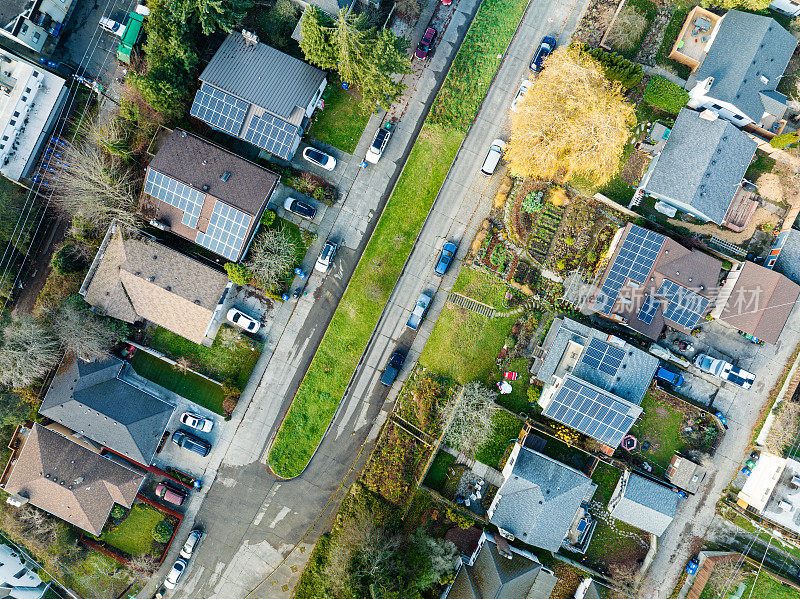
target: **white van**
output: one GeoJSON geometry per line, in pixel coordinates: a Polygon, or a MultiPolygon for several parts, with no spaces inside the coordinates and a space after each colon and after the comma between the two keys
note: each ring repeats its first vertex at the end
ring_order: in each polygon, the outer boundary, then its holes
{"type": "Polygon", "coordinates": [[[492,176],[502,156],[502,155],[507,143],[500,139],[495,139],[492,144],[489,150],[481,168],[481,173],[487,176],[492,176]]]}

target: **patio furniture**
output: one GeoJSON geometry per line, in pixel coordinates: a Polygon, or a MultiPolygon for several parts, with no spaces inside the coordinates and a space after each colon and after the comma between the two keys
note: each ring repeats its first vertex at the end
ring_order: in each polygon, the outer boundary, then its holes
{"type": "Polygon", "coordinates": [[[701,30],[708,30],[711,28],[711,24],[710,20],[704,17],[697,17],[693,22],[694,25],[701,30]]]}
{"type": "Polygon", "coordinates": [[[700,33],[701,29],[699,27],[695,26],[691,34],[692,36],[696,36],[700,33]]]}
{"type": "Polygon", "coordinates": [[[504,373],[503,377],[507,380],[513,381],[517,380],[518,376],[519,376],[517,372],[514,372],[508,371],[504,373]]]}

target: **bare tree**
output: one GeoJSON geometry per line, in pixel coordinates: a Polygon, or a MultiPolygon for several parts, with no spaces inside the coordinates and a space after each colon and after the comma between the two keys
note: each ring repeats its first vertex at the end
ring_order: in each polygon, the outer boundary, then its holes
{"type": "Polygon", "coordinates": [[[648,19],[635,7],[627,4],[620,12],[615,21],[613,28],[609,34],[607,40],[615,50],[621,50],[625,51],[633,49],[634,45],[638,42],[648,25],[648,19]]]}
{"type": "Polygon", "coordinates": [[[124,329],[108,319],[98,316],[91,311],[81,298],[77,297],[65,302],[56,312],[53,319],[53,329],[63,349],[73,352],[81,360],[89,361],[102,358],[107,354],[109,349],[125,334],[124,329]]]}
{"type": "Polygon", "coordinates": [[[4,331],[4,342],[0,350],[0,382],[15,388],[22,388],[32,385],[36,380],[44,377],[57,362],[59,350],[59,343],[47,326],[41,322],[30,316],[25,316],[11,323],[4,331]]]}
{"type": "Polygon", "coordinates": [[[619,169],[620,158],[635,120],[634,107],[624,99],[619,85],[608,80],[596,60],[578,48],[570,46],[556,50],[548,60],[547,68],[533,81],[531,89],[523,98],[516,111],[510,113],[511,133],[506,152],[510,172],[518,176],[555,180],[567,180],[577,175],[588,178],[599,184],[608,181],[619,169]]]}
{"type": "Polygon", "coordinates": [[[101,229],[105,229],[115,219],[123,224],[135,227],[138,222],[135,178],[132,171],[123,162],[112,157],[101,146],[89,141],[85,141],[69,147],[65,152],[64,162],[68,165],[57,171],[54,177],[54,188],[58,191],[53,197],[59,208],[74,218],[78,217],[92,223],[101,229]]]}
{"type": "Polygon", "coordinates": [[[21,532],[26,539],[34,539],[39,546],[48,547],[58,541],[61,526],[59,521],[45,512],[27,503],[16,511],[16,517],[21,526],[21,532]]]}
{"type": "Polygon", "coordinates": [[[768,452],[778,455],[783,455],[785,449],[794,443],[800,429],[800,402],[789,399],[782,402],[777,411],[764,445],[768,452]]]}
{"type": "Polygon", "coordinates": [[[494,402],[497,394],[475,381],[464,386],[461,391],[454,396],[443,410],[440,416],[444,433],[443,439],[445,443],[469,455],[474,455],[478,448],[488,440],[494,428],[494,416],[499,408],[494,402]]]}
{"type": "Polygon", "coordinates": [[[739,583],[744,581],[746,577],[746,573],[742,568],[742,562],[738,560],[734,559],[732,560],[718,562],[711,573],[707,583],[713,592],[713,597],[722,597],[736,590],[739,583]]]}
{"type": "Polygon", "coordinates": [[[135,579],[142,581],[147,580],[155,571],[158,566],[158,558],[150,553],[144,553],[131,558],[128,563],[128,568],[135,579]]]}
{"type": "Polygon", "coordinates": [[[286,276],[294,265],[296,260],[297,247],[296,242],[284,228],[263,230],[254,243],[251,249],[247,265],[257,283],[265,289],[272,290],[277,287],[282,277],[286,276]]]}

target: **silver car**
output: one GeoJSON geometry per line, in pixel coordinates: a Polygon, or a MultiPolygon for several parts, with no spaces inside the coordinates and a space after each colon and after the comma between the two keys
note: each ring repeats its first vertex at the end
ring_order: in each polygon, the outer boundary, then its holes
{"type": "Polygon", "coordinates": [[[211,418],[207,418],[195,413],[186,411],[180,417],[180,422],[187,426],[202,432],[209,432],[212,430],[214,422],[211,418]]]}
{"type": "Polygon", "coordinates": [[[324,245],[316,262],[314,269],[322,273],[326,273],[329,269],[332,263],[335,254],[338,248],[337,244],[329,240],[327,240],[324,245]]]}
{"type": "Polygon", "coordinates": [[[197,528],[192,530],[180,552],[180,556],[188,560],[192,557],[193,553],[199,545],[204,533],[202,529],[197,528]]]}
{"type": "Polygon", "coordinates": [[[179,558],[175,562],[164,580],[164,586],[169,589],[174,589],[180,581],[184,573],[188,563],[185,559],[179,558]]]}

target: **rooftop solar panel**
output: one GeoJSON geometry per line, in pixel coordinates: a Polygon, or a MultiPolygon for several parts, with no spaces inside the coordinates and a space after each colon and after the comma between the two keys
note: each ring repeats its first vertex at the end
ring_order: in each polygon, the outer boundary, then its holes
{"type": "Polygon", "coordinates": [[[233,261],[238,260],[251,222],[251,216],[244,213],[218,200],[216,200],[208,226],[205,232],[199,231],[196,240],[198,244],[233,261]]]}
{"type": "Polygon", "coordinates": [[[202,83],[200,90],[198,90],[189,113],[214,127],[235,136],[239,135],[248,109],[251,104],[206,83],[202,83]]]}
{"type": "Polygon", "coordinates": [[[663,236],[634,225],[628,232],[604,282],[599,296],[595,304],[597,310],[604,314],[609,314],[625,281],[631,279],[640,284],[644,282],[652,269],[664,242],[663,236]]]}
{"type": "Polygon", "coordinates": [[[205,193],[184,184],[149,167],[144,189],[145,193],[183,211],[181,223],[191,228],[196,228],[198,220],[205,198],[205,193]]]}
{"type": "Polygon", "coordinates": [[[265,113],[261,116],[253,116],[245,134],[244,139],[270,153],[285,159],[290,159],[291,155],[293,142],[298,132],[298,127],[269,114],[265,113]]]}
{"type": "Polygon", "coordinates": [[[573,428],[612,447],[616,447],[641,413],[641,408],[585,384],[572,376],[568,376],[552,401],[544,411],[544,415],[573,428]]]}
{"type": "Polygon", "coordinates": [[[647,295],[638,315],[639,320],[647,324],[651,323],[659,307],[660,303],[656,298],[651,295],[647,295]]]}
{"type": "Polygon", "coordinates": [[[624,350],[613,346],[597,338],[590,339],[590,341],[582,360],[587,365],[611,376],[615,376],[625,356],[624,350]]]}
{"type": "Polygon", "coordinates": [[[669,302],[664,312],[664,318],[672,321],[688,329],[692,328],[700,321],[709,305],[709,300],[703,296],[687,288],[672,281],[664,279],[657,293],[669,302]]]}

